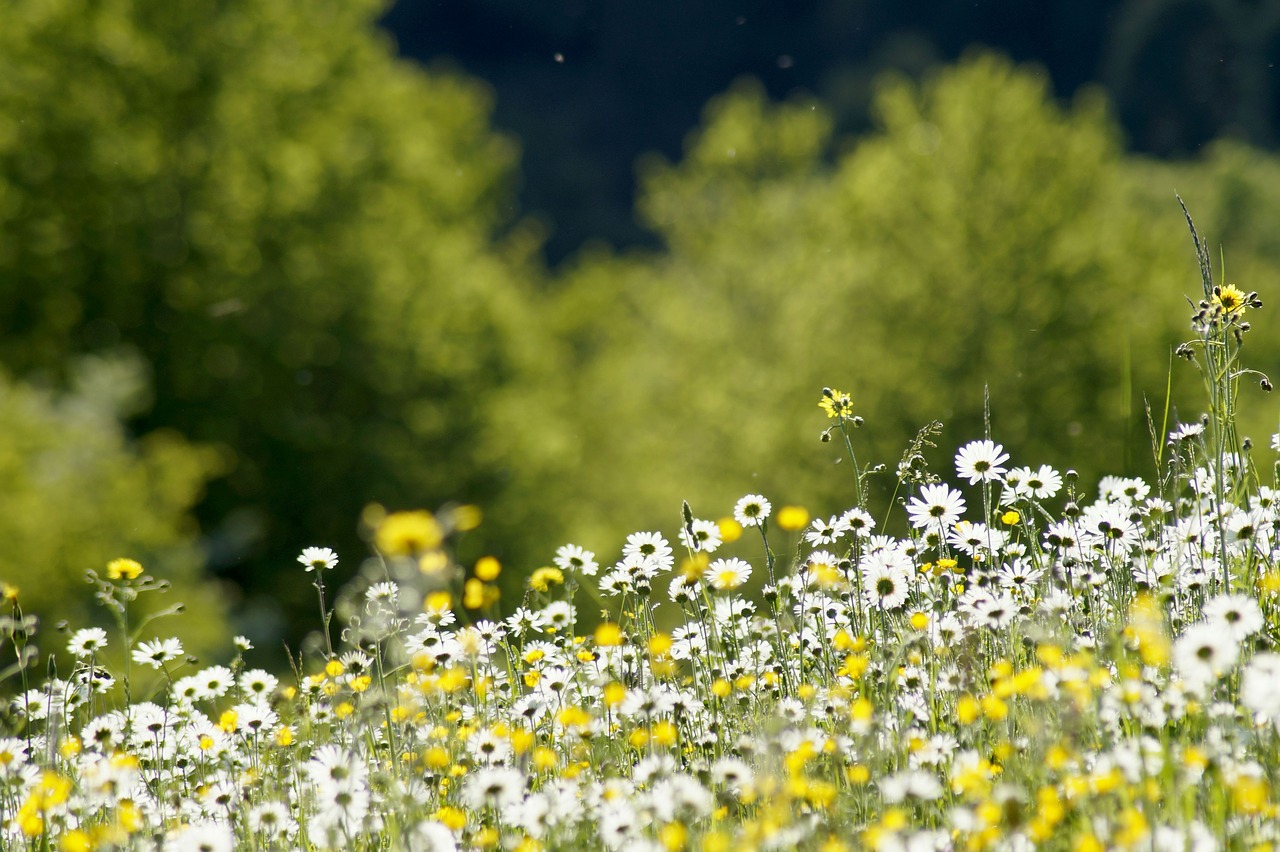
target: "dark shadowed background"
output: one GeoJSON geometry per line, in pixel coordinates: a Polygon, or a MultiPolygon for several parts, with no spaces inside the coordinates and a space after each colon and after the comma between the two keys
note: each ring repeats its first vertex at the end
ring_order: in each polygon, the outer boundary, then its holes
{"type": "Polygon", "coordinates": [[[551,228],[545,251],[554,263],[594,238],[616,245],[651,244],[654,238],[636,223],[632,210],[636,158],[651,151],[675,160],[707,101],[743,74],[756,78],[775,99],[801,89],[821,99],[841,132],[867,131],[874,79],[887,69],[916,74],[931,66],[954,61],[977,44],[997,49],[1019,62],[1035,62],[1047,70],[1055,95],[1069,98],[1083,85],[1100,84],[1109,94],[1131,150],[1167,157],[1186,157],[1225,134],[1264,146],[1274,145],[1280,100],[1275,64],[1280,58],[1280,3],[1225,0],[933,0],[800,0],[780,2],[645,0],[526,2],[520,0],[399,0],[380,21],[396,40],[401,55],[425,62],[449,61],[491,84],[495,92],[494,124],[517,135],[523,147],[521,209],[541,216],[551,228]]]}

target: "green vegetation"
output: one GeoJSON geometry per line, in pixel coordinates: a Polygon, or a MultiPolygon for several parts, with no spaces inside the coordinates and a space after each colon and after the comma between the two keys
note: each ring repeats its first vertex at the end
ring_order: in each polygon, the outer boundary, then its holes
{"type": "Polygon", "coordinates": [[[526,478],[543,455],[518,426],[539,373],[536,317],[529,296],[536,236],[512,222],[510,210],[516,146],[489,130],[487,95],[480,86],[446,70],[424,73],[397,59],[370,24],[382,4],[345,0],[155,4],[116,0],[93,4],[22,0],[7,6],[0,38],[0,326],[0,361],[17,376],[65,372],[70,356],[128,345],[141,353],[154,373],[154,403],[131,422],[141,432],[163,427],[217,448],[229,464],[199,507],[215,567],[260,593],[300,607],[307,593],[275,578],[298,544],[319,537],[351,549],[359,543],[353,521],[367,502],[433,504],[453,498],[482,502],[493,516],[492,530],[533,528],[540,504],[525,512],[502,499],[517,459],[526,478]]]}
{"type": "MultiPolygon", "coordinates": [[[[1221,281],[1197,236],[1190,331],[1181,347],[1206,373],[1208,422],[1172,423],[1155,477],[1106,477],[1095,490],[1049,465],[1013,466],[1002,444],[972,439],[936,470],[914,469],[892,523],[906,532],[885,535],[859,496],[817,516],[747,493],[719,524],[683,506],[681,521],[614,540],[600,555],[569,543],[524,580],[523,607],[501,619],[485,596],[502,571],[493,560],[469,568],[454,558],[452,535],[473,523],[471,513],[396,512],[371,520],[374,556],[337,598],[327,583],[340,558],[328,548],[303,549],[293,579],[315,590],[322,638],[284,679],[255,666],[256,650],[240,637],[224,642],[231,664],[191,667],[174,637],[139,642],[125,630],[78,628],[67,637],[70,676],[33,677],[0,718],[0,838],[8,850],[426,849],[797,850],[1213,850],[1272,849],[1280,837],[1280,653],[1280,481],[1243,461],[1231,399],[1252,403],[1235,385],[1248,366],[1240,351],[1265,316],[1258,298],[1221,281]],[[576,606],[587,595],[604,604],[606,620],[587,628],[576,606]]],[[[124,623],[139,600],[154,596],[144,564],[112,560],[97,582],[124,623]]],[[[809,399],[809,419],[843,432],[859,417],[849,395],[829,387],[809,399]]],[[[0,662],[31,640],[18,618],[22,597],[6,591],[0,611],[0,662]]],[[[827,471],[839,490],[859,492],[839,471],[827,471]]]]}
{"type": "Polygon", "coordinates": [[[173,430],[159,430],[134,441],[127,436],[120,420],[144,401],[147,390],[141,365],[129,359],[86,357],[71,364],[72,390],[55,392],[0,378],[0,480],[0,535],[6,543],[0,555],[0,577],[15,585],[25,612],[38,614],[50,640],[59,621],[81,625],[105,620],[84,577],[90,569],[100,573],[108,561],[125,552],[147,560],[155,577],[171,587],[165,601],[146,600],[134,620],[156,606],[183,603],[199,615],[152,627],[182,638],[190,651],[203,656],[224,644],[226,606],[232,596],[203,575],[193,510],[208,477],[218,471],[220,461],[213,450],[194,447],[173,430]]]}
{"type": "MultiPolygon", "coordinates": [[[[1164,166],[1126,156],[1101,97],[1089,93],[1067,108],[1053,103],[1039,74],[981,54],[918,84],[886,78],[876,99],[877,131],[861,140],[833,140],[821,105],[805,100],[773,105],[749,82],[713,103],[680,164],[647,163],[641,212],[667,245],[655,255],[587,253],[565,277],[559,298],[564,333],[574,344],[576,397],[584,401],[582,465],[568,477],[584,500],[568,514],[577,533],[607,529],[632,512],[652,524],[666,520],[674,499],[712,506],[739,489],[771,489],[791,501],[836,500],[828,467],[843,455],[839,444],[797,459],[794,449],[818,438],[802,412],[813,388],[832,383],[850,390],[870,429],[871,456],[896,461],[908,436],[937,417],[946,424],[945,442],[985,432],[984,399],[989,393],[991,428],[1017,458],[1074,466],[1088,482],[1110,469],[1149,473],[1154,462],[1144,405],[1162,413],[1171,376],[1174,406],[1188,419],[1201,412],[1183,410],[1197,377],[1170,357],[1186,321],[1168,295],[1196,268],[1194,255],[1172,237],[1184,227],[1172,194],[1179,189],[1215,230],[1241,220],[1240,235],[1231,244],[1229,280],[1245,289],[1276,274],[1276,244],[1264,224],[1280,209],[1272,195],[1242,179],[1277,169],[1270,157],[1236,147],[1219,149],[1206,165],[1164,166]]],[[[894,487],[892,464],[876,490],[883,500],[894,487]]],[[[1273,359],[1280,349],[1266,340],[1249,342],[1273,359]]],[[[1265,434],[1275,424],[1253,420],[1253,434],[1265,434]]]]}
{"type": "MultiPolygon", "coordinates": [[[[1163,416],[1167,387],[1182,419],[1192,371],[1133,353],[1168,352],[1186,324],[1166,295],[1196,264],[1171,236],[1181,227],[1171,191],[1181,190],[1210,233],[1231,233],[1229,281],[1249,290],[1280,268],[1280,248],[1266,225],[1280,210],[1280,168],[1271,156],[1236,145],[1219,145],[1202,163],[1163,164],[1128,157],[1100,95],[1057,105],[1039,73],[981,54],[917,83],[886,77],[875,98],[876,130],[858,139],[837,138],[824,105],[807,99],[772,104],[748,81],[713,102],[680,163],[645,160],[639,217],[663,239],[661,250],[621,254],[590,247],[554,275],[540,267],[538,229],[513,214],[517,147],[490,129],[488,93],[455,72],[400,63],[371,26],[376,2],[194,2],[168,6],[109,0],[86,10],[62,0],[17,0],[0,37],[0,363],[18,388],[34,382],[61,394],[80,356],[138,352],[151,378],[147,403],[127,412],[124,435],[175,434],[217,456],[215,472],[177,443],[210,478],[194,508],[207,567],[244,588],[241,629],[276,646],[311,600],[284,572],[301,545],[363,548],[355,522],[365,507],[481,505],[487,520],[461,543],[465,560],[492,553],[508,566],[506,594],[565,537],[597,545],[625,520],[660,525],[678,500],[715,506],[737,491],[771,489],[791,503],[841,500],[830,466],[844,457],[837,442],[796,457],[819,433],[802,413],[815,386],[847,387],[868,424],[867,454],[890,465],[867,482],[877,513],[887,510],[903,438],[938,418],[942,447],[988,428],[1019,458],[1074,465],[1087,480],[1107,470],[1150,470],[1146,404],[1163,416]]],[[[57,561],[72,579],[88,568],[70,548],[57,561]]],[[[1261,365],[1280,356],[1280,344],[1253,341],[1261,365]]],[[[1266,412],[1242,424],[1246,435],[1273,427],[1266,412]]]]}

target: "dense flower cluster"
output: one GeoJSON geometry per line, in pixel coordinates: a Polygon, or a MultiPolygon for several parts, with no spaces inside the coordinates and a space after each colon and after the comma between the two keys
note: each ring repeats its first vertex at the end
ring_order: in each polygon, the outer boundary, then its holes
{"type": "Polygon", "coordinates": [[[878,524],[864,502],[866,479],[887,469],[859,466],[851,432],[862,425],[848,394],[826,388],[819,403],[851,459],[853,507],[824,518],[750,493],[718,519],[697,517],[687,504],[677,533],[635,532],[607,559],[571,544],[525,578],[525,599],[504,617],[496,609],[499,562],[487,556],[465,570],[450,556],[451,537],[480,523],[475,508],[392,513],[371,506],[363,518],[375,555],[331,609],[324,580],[339,559],[329,548],[307,547],[298,560],[317,591],[322,627],[300,670],[285,679],[246,662],[252,644],[237,636],[230,664],[196,668],[176,638],[140,636],[134,601],[164,588],[134,560],[117,559],[89,578],[118,630],[81,627],[64,644],[75,667],[35,683],[42,665],[17,589],[0,585],[0,633],[16,654],[7,671],[22,683],[0,730],[0,848],[38,850],[406,849],[819,850],[1155,850],[1169,852],[1275,848],[1280,841],[1280,490],[1260,477],[1248,443],[1234,433],[1244,309],[1261,307],[1257,296],[1213,283],[1197,236],[1206,296],[1192,323],[1198,338],[1180,350],[1204,375],[1211,409],[1201,421],[1168,429],[1153,481],[1110,476],[1085,493],[1073,472],[1019,465],[990,437],[959,448],[951,484],[928,471],[924,453],[941,426],[926,426],[898,464],[894,511],[878,524]]]}
{"type": "MultiPolygon", "coordinates": [[[[128,658],[165,678],[159,698],[121,703],[113,636],[98,627],[76,630],[66,644],[77,668],[17,697],[14,735],[0,741],[0,813],[5,848],[107,849],[356,848],[605,848],[1222,849],[1280,842],[1274,789],[1280,716],[1280,582],[1277,491],[1248,483],[1244,460],[1223,459],[1239,500],[1214,497],[1219,473],[1180,451],[1198,432],[1181,427],[1171,435],[1175,474],[1158,486],[1133,478],[1106,478],[1088,503],[1052,468],[1010,468],[1003,447],[986,439],[961,448],[954,463],[963,485],[925,484],[904,501],[907,535],[889,536],[859,507],[778,535],[768,499],[750,494],[719,522],[690,516],[674,547],[660,532],[633,533],[611,565],[571,544],[531,578],[525,603],[504,620],[477,618],[448,589],[431,524],[392,515],[394,542],[351,604],[346,646],[318,659],[316,671],[288,684],[245,663],[243,639],[232,664],[183,673],[182,647],[174,638],[134,643],[128,658]],[[606,621],[579,631],[579,594],[586,583],[608,602],[606,621]]],[[[100,582],[111,590],[149,582],[139,572],[112,572],[100,582]]],[[[299,559],[309,572],[334,564],[333,552],[310,547],[299,559]]],[[[491,560],[476,568],[490,581],[500,568],[491,560]]]]}

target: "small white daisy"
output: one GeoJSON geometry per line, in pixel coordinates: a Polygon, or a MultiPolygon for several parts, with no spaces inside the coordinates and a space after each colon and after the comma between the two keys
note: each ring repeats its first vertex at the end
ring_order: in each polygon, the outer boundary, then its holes
{"type": "Polygon", "coordinates": [[[958,475],[968,480],[969,484],[975,484],[980,481],[987,482],[997,480],[1007,471],[1001,465],[1009,459],[1009,455],[1003,451],[1003,446],[988,440],[972,441],[960,449],[954,459],[958,475]]]}
{"type": "Polygon", "coordinates": [[[705,570],[704,576],[711,585],[718,590],[727,590],[736,588],[744,584],[751,575],[752,571],[752,565],[737,557],[726,559],[718,559],[712,562],[705,570]]]}
{"type": "Polygon", "coordinates": [[[1175,667],[1181,675],[1186,685],[1197,692],[1215,683],[1235,665],[1239,654],[1239,643],[1216,622],[1201,622],[1190,626],[1175,644],[1174,652],[1175,667]]]}
{"type": "Polygon", "coordinates": [[[718,549],[722,542],[722,536],[718,524],[712,521],[694,519],[691,524],[692,534],[688,528],[681,529],[681,540],[689,549],[696,552],[711,553],[718,549]]]}
{"type": "Polygon", "coordinates": [[[68,651],[74,656],[81,659],[93,656],[107,647],[108,638],[104,629],[94,627],[81,629],[74,632],[68,643],[68,651]]]}
{"type": "Polygon", "coordinates": [[[1258,603],[1250,596],[1238,594],[1226,594],[1215,597],[1204,604],[1203,613],[1205,620],[1230,634],[1233,639],[1238,642],[1247,638],[1262,629],[1265,623],[1264,617],[1258,603]]]}
{"type": "Polygon", "coordinates": [[[909,592],[909,581],[911,569],[910,561],[898,551],[889,550],[878,552],[867,558],[860,566],[863,577],[863,596],[869,606],[887,610],[896,609],[906,602],[909,592]]]}
{"type": "MultiPolygon", "coordinates": [[[[1203,423],[1198,422],[1193,424],[1179,424],[1177,428],[1169,433],[1169,441],[1172,443],[1179,443],[1198,436],[1204,432],[1205,427],[1203,423]]],[[[1276,436],[1272,436],[1274,441],[1276,436]]]]}
{"type": "Polygon", "coordinates": [[[1261,653],[1254,657],[1244,671],[1241,683],[1241,701],[1251,710],[1271,723],[1280,723],[1280,654],[1272,653],[1261,653]]]}
{"type": "Polygon", "coordinates": [[[559,548],[553,561],[555,565],[563,571],[574,572],[581,576],[595,576],[599,570],[599,566],[595,559],[595,553],[584,549],[574,544],[566,544],[559,548]]]}
{"type": "Polygon", "coordinates": [[[910,523],[917,529],[931,528],[943,532],[948,530],[961,519],[966,508],[966,503],[961,493],[944,484],[932,484],[923,486],[919,497],[913,497],[907,507],[910,523]]]}
{"type": "Polygon", "coordinates": [[[318,547],[309,547],[304,549],[297,560],[305,566],[307,572],[322,570],[332,570],[338,563],[338,556],[331,548],[318,547]]]}
{"type": "Polygon", "coordinates": [[[148,642],[142,642],[133,650],[132,660],[137,663],[150,666],[158,670],[166,663],[181,657],[184,651],[181,643],[176,637],[148,642]]]}
{"type": "Polygon", "coordinates": [[[750,494],[741,498],[735,506],[733,514],[736,521],[744,527],[761,526],[771,513],[771,503],[761,495],[750,494]]]}

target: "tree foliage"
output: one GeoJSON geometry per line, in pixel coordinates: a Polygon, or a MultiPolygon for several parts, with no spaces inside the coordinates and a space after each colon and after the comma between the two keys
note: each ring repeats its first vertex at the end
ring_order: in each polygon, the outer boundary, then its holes
{"type": "Polygon", "coordinates": [[[537,235],[513,223],[510,204],[517,147],[490,130],[485,89],[444,69],[426,73],[398,60],[370,23],[381,7],[371,0],[183,2],[19,0],[8,5],[0,35],[0,324],[0,361],[19,374],[60,369],[69,355],[133,345],[154,368],[154,405],[133,423],[143,432],[162,426],[217,447],[232,461],[228,475],[213,483],[201,511],[215,565],[260,592],[306,603],[308,591],[294,578],[272,579],[304,544],[333,543],[355,564],[363,554],[354,531],[359,510],[369,500],[427,507],[458,498],[497,508],[516,549],[529,517],[502,510],[513,457],[536,469],[539,450],[508,424],[541,360],[529,290],[537,235]]]}
{"type": "Polygon", "coordinates": [[[169,592],[138,601],[143,610],[132,614],[136,626],[145,611],[155,611],[181,603],[200,616],[166,621],[160,629],[182,637],[189,651],[227,653],[225,616],[228,595],[203,575],[197,525],[191,512],[208,478],[221,465],[216,451],[194,447],[172,430],[160,430],[135,441],[129,438],[120,421],[146,394],[144,370],[136,360],[88,357],[72,365],[72,390],[58,393],[6,377],[0,378],[0,536],[6,544],[0,554],[0,580],[17,588],[20,607],[42,619],[44,643],[58,642],[55,625],[64,620],[79,626],[102,622],[104,611],[85,578],[90,569],[102,575],[108,561],[122,556],[139,560],[149,574],[170,584],[169,592]]]}
{"type": "Polygon", "coordinates": [[[652,520],[666,519],[684,496],[705,514],[723,510],[747,490],[835,506],[852,500],[852,474],[833,467],[843,450],[815,441],[824,424],[816,405],[824,385],[849,391],[869,427],[853,439],[867,461],[889,462],[880,500],[893,485],[891,471],[910,435],[934,418],[945,420],[944,447],[985,434],[984,401],[989,394],[991,435],[1014,451],[1014,463],[1072,465],[1088,476],[1151,465],[1142,394],[1163,406],[1170,350],[1186,328],[1174,294],[1196,283],[1171,191],[1166,196],[1171,227],[1157,230],[1128,173],[1117,132],[1100,96],[1086,92],[1065,108],[1052,101],[1042,73],[979,54],[918,84],[902,79],[885,79],[876,98],[877,131],[852,144],[832,139],[821,105],[805,100],[770,103],[757,86],[746,82],[713,103],[680,164],[648,163],[640,209],[667,246],[659,254],[586,255],[566,281],[561,312],[581,359],[578,388],[593,403],[580,473],[597,515],[638,503],[652,520]]]}

